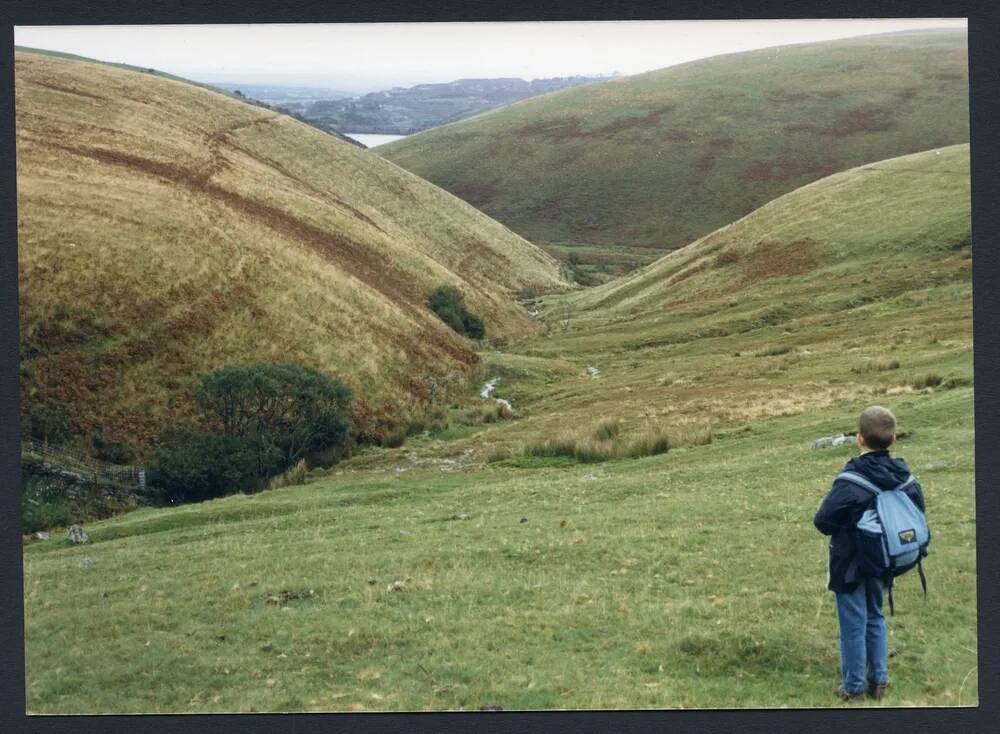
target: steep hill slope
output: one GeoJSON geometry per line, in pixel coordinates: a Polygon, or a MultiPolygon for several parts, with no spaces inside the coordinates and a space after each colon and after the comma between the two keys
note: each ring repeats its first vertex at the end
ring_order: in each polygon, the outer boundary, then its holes
{"type": "Polygon", "coordinates": [[[379,154],[455,193],[533,241],[565,255],[570,246],[582,262],[611,273],[652,260],[756,209],[771,199],[824,176],[864,163],[968,140],[967,41],[964,33],[933,31],[798,45],[721,56],[536,98],[380,147],[379,154]]]}
{"type": "Polygon", "coordinates": [[[25,403],[56,404],[69,410],[80,433],[103,423],[106,433],[148,442],[167,418],[185,410],[177,397],[198,374],[226,363],[271,360],[304,362],[346,378],[362,395],[400,398],[418,380],[465,370],[476,358],[471,344],[453,333],[424,305],[428,293],[442,284],[456,284],[495,337],[528,334],[538,326],[512,298],[524,289],[549,290],[565,287],[554,259],[460,200],[376,156],[291,119],[191,85],[103,65],[20,52],[16,54],[17,151],[22,382],[25,403]]]}

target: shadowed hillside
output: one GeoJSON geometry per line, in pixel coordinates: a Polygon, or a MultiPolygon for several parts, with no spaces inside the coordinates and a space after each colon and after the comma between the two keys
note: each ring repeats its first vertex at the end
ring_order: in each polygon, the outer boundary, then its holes
{"type": "Polygon", "coordinates": [[[465,373],[476,360],[474,345],[449,330],[425,305],[428,294],[442,284],[457,285],[473,312],[483,317],[490,338],[529,334],[538,326],[513,298],[526,289],[547,291],[566,287],[553,258],[458,199],[379,158],[296,121],[192,85],[103,65],[20,52],[16,53],[16,83],[21,359],[24,400],[67,408],[79,433],[101,424],[110,436],[148,443],[166,420],[187,410],[179,396],[198,374],[231,362],[300,361],[346,378],[361,395],[402,401],[426,388],[427,379],[465,373]]]}
{"type": "Polygon", "coordinates": [[[623,79],[578,88],[519,103],[380,147],[379,153],[469,201],[529,239],[564,257],[571,253],[585,274],[619,273],[652,260],[746,214],[774,198],[814,180],[862,163],[968,141],[968,99],[967,44],[964,32],[929,31],[804,44],[715,57],[623,79]]]}

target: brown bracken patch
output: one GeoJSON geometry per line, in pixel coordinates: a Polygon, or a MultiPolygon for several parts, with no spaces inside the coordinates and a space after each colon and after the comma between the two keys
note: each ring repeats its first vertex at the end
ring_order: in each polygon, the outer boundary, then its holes
{"type": "Polygon", "coordinates": [[[818,260],[816,241],[807,238],[785,243],[775,243],[761,242],[754,248],[752,256],[743,258],[740,263],[744,273],[744,283],[751,283],[773,277],[799,275],[809,272],[815,268],[818,260]]]}
{"type": "Polygon", "coordinates": [[[620,133],[657,127],[661,124],[661,117],[674,109],[674,105],[666,105],[655,109],[640,117],[627,117],[615,118],[606,124],[587,134],[593,137],[608,138],[618,137],[620,133]]]}
{"type": "Polygon", "coordinates": [[[859,107],[840,114],[835,119],[831,124],[825,126],[812,124],[796,124],[784,126],[786,131],[792,133],[803,133],[836,137],[845,137],[858,134],[891,130],[897,126],[890,110],[874,107],[859,107]]]}
{"type": "Polygon", "coordinates": [[[446,186],[444,187],[455,196],[476,207],[486,204],[490,202],[497,197],[498,191],[495,186],[485,183],[479,183],[468,181],[446,186]]]}
{"type": "Polygon", "coordinates": [[[523,126],[517,131],[519,136],[542,137],[552,140],[562,140],[576,138],[584,136],[580,130],[580,119],[572,117],[563,120],[541,121],[530,123],[523,126]]]}

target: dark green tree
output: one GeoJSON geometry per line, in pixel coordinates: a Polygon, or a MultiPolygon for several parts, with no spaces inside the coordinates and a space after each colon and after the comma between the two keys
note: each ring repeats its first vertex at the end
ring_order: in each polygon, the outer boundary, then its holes
{"type": "Polygon", "coordinates": [[[265,476],[280,471],[309,453],[342,444],[348,439],[347,409],[353,394],[347,385],[310,367],[294,364],[255,364],[224,367],[203,377],[194,397],[204,413],[206,425],[226,435],[249,439],[256,448],[259,476],[265,476]]]}
{"type": "Polygon", "coordinates": [[[161,500],[168,502],[195,502],[222,496],[236,491],[252,489],[258,477],[256,447],[249,438],[221,434],[197,428],[168,428],[161,437],[157,448],[149,463],[149,482],[161,492],[161,500]]]}
{"type": "Polygon", "coordinates": [[[471,338],[480,340],[485,338],[485,328],[482,319],[468,310],[465,305],[463,293],[453,286],[441,286],[432,293],[428,299],[428,306],[451,328],[458,333],[471,338]]]}

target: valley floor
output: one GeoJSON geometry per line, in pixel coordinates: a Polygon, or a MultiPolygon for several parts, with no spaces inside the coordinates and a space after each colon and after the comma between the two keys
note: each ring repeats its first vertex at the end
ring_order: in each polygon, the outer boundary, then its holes
{"type": "MultiPolygon", "coordinates": [[[[475,710],[489,703],[512,709],[645,708],[831,706],[838,673],[837,630],[833,595],[824,589],[826,542],[810,521],[833,476],[852,452],[846,447],[811,451],[810,440],[852,420],[855,406],[840,405],[767,421],[750,432],[640,460],[580,465],[568,459],[512,459],[485,465],[423,468],[399,454],[379,468],[350,470],[309,485],[170,509],[145,509],[88,527],[93,543],[76,547],[61,539],[33,543],[25,549],[27,708],[32,713],[235,711],[475,710]]],[[[893,402],[911,436],[898,446],[924,485],[934,537],[928,571],[931,595],[925,605],[917,578],[900,579],[890,637],[890,706],[977,705],[975,521],[971,387],[907,393],[893,402]]],[[[419,440],[406,452],[422,454],[419,440]]]]}

